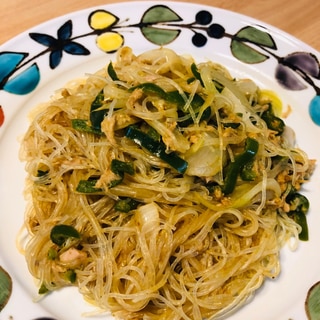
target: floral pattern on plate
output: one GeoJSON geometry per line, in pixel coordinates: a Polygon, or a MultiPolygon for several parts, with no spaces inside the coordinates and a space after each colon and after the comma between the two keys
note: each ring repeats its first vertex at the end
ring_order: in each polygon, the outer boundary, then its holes
{"type": "MultiPolygon", "coordinates": [[[[90,51],[85,46],[79,42],[81,38],[95,36],[97,48],[107,53],[113,53],[125,44],[125,38],[121,31],[130,29],[141,32],[146,40],[158,46],[163,46],[175,41],[184,30],[188,29],[191,33],[190,43],[197,47],[204,47],[210,39],[219,39],[226,38],[230,39],[230,49],[233,56],[241,62],[249,64],[261,63],[271,58],[276,59],[277,63],[275,74],[275,79],[284,87],[289,90],[302,90],[310,86],[314,88],[315,94],[309,105],[309,114],[314,123],[320,126],[320,88],[315,84],[314,79],[320,79],[320,67],[318,58],[313,53],[303,52],[293,52],[283,56],[276,55],[277,45],[271,34],[266,28],[259,26],[245,26],[233,34],[229,34],[224,26],[213,21],[213,14],[207,10],[201,10],[195,13],[194,21],[189,22],[184,20],[179,13],[165,5],[154,5],[145,11],[140,20],[135,23],[120,23],[119,17],[109,11],[98,9],[90,13],[88,17],[88,24],[91,30],[83,34],[73,35],[73,20],[67,20],[57,31],[56,37],[42,33],[29,32],[29,37],[40,45],[45,46],[44,50],[30,58],[28,52],[0,52],[0,90],[4,90],[13,94],[21,95],[30,93],[36,88],[40,80],[40,71],[36,60],[41,56],[48,53],[50,69],[54,69],[58,67],[65,53],[73,55],[90,55],[90,51]]],[[[1,109],[0,126],[4,120],[3,111],[1,109]]]]}

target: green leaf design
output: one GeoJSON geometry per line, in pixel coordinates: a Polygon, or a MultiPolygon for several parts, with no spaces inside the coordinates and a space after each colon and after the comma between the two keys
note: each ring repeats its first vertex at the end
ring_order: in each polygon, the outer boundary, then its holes
{"type": "Polygon", "coordinates": [[[163,5],[156,5],[151,7],[146,11],[142,17],[141,22],[144,24],[153,24],[158,23],[178,21],[182,21],[182,18],[178,15],[172,10],[168,7],[163,5]]]}
{"type": "Polygon", "coordinates": [[[180,34],[180,30],[165,29],[161,28],[149,27],[144,27],[140,29],[142,33],[147,40],[157,45],[163,46],[168,44],[175,40],[179,35],[180,34]]]}
{"type": "Polygon", "coordinates": [[[250,42],[254,44],[266,47],[277,50],[276,44],[270,34],[257,28],[251,26],[247,26],[238,31],[235,35],[235,38],[240,41],[245,42],[250,42]]]}
{"type": "Polygon", "coordinates": [[[307,298],[305,303],[305,307],[307,315],[309,320],[318,320],[320,317],[320,281],[318,282],[312,286],[308,292],[307,298]]]}
{"type": "Polygon", "coordinates": [[[180,35],[181,30],[177,29],[172,29],[160,27],[163,24],[167,22],[175,22],[182,21],[182,18],[171,9],[169,7],[162,5],[155,5],[150,8],[146,11],[142,17],[141,22],[141,31],[145,38],[149,41],[157,45],[165,45],[170,43],[176,39],[180,35]],[[155,27],[156,23],[160,25],[159,27],[155,27]]]}
{"type": "Polygon", "coordinates": [[[264,61],[270,57],[260,52],[251,46],[250,47],[250,43],[259,47],[265,47],[270,48],[276,50],[277,48],[276,44],[270,34],[262,30],[252,26],[248,26],[239,30],[232,38],[231,45],[231,49],[232,53],[235,57],[243,62],[248,63],[260,63],[264,61]]]}
{"type": "Polygon", "coordinates": [[[270,58],[266,55],[261,53],[253,48],[242,42],[234,39],[231,42],[231,51],[234,56],[239,60],[245,63],[251,64],[256,63],[260,63],[270,58]]]}
{"type": "Polygon", "coordinates": [[[8,301],[10,297],[12,290],[12,282],[11,278],[7,272],[0,266],[0,311],[4,308],[8,301]]]}

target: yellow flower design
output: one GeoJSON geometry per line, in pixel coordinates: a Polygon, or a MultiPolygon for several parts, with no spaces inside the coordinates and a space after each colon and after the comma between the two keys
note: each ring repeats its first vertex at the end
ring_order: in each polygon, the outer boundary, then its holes
{"type": "Polygon", "coordinates": [[[107,11],[103,10],[96,10],[90,14],[89,19],[89,24],[92,29],[95,30],[98,35],[96,41],[97,46],[102,50],[107,53],[111,53],[116,51],[123,45],[124,41],[124,37],[120,34],[118,32],[112,31],[112,27],[119,21],[118,17],[107,11]]]}

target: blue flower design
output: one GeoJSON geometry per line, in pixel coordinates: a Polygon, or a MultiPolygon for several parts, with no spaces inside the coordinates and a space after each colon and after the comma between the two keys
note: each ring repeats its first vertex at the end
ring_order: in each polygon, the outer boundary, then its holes
{"type": "Polygon", "coordinates": [[[49,64],[51,69],[55,69],[60,63],[63,55],[63,51],[70,54],[75,55],[89,55],[90,51],[82,45],[76,42],[71,39],[72,33],[72,21],[68,20],[58,29],[57,34],[57,39],[49,35],[40,33],[30,33],[29,35],[32,39],[41,44],[49,48],[46,50],[51,52],[49,56],[49,64]]]}

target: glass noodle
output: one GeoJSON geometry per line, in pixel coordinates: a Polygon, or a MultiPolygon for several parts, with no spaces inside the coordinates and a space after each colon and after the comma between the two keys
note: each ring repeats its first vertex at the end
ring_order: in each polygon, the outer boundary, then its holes
{"type": "Polygon", "coordinates": [[[181,56],[166,48],[157,49],[135,56],[130,48],[124,47],[118,53],[117,60],[96,73],[69,83],[67,87],[57,91],[49,102],[33,111],[31,124],[22,142],[21,159],[26,162],[27,179],[26,194],[29,203],[24,221],[29,239],[21,244],[30,272],[39,282],[39,293],[43,294],[70,285],[76,286],[87,301],[97,306],[101,312],[110,311],[117,319],[218,319],[240,307],[262,284],[265,278],[276,278],[280,271],[279,251],[289,241],[293,249],[297,246],[299,238],[306,227],[296,219],[297,210],[296,199],[308,200],[298,193],[302,184],[310,177],[314,164],[303,151],[295,147],[293,133],[278,116],[279,103],[275,95],[260,88],[250,79],[233,79],[225,67],[209,61],[196,64],[191,57],[181,56]]]}

